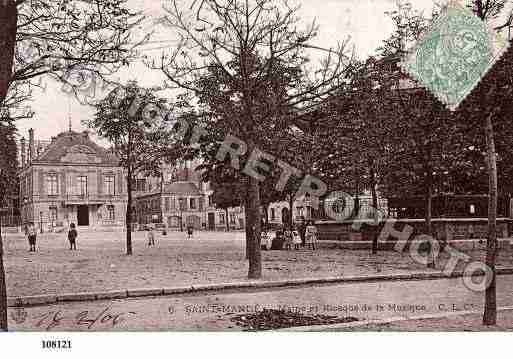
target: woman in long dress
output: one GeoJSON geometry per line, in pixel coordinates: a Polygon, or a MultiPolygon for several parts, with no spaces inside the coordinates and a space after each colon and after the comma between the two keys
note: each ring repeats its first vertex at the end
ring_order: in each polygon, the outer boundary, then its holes
{"type": "Polygon", "coordinates": [[[305,233],[305,235],[306,245],[314,250],[316,249],[317,241],[317,229],[311,220],[306,228],[305,233]]]}

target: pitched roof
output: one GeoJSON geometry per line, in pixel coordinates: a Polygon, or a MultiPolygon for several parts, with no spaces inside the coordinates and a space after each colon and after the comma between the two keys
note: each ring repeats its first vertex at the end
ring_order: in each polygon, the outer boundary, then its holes
{"type": "Polygon", "coordinates": [[[202,195],[196,184],[192,182],[174,182],[172,183],[168,183],[164,185],[163,192],[168,194],[185,195],[193,196],[197,196],[202,195]]]}
{"type": "Polygon", "coordinates": [[[100,165],[106,165],[119,166],[119,159],[112,153],[92,141],[86,131],[81,133],[72,131],[60,133],[57,137],[52,139],[52,141],[46,148],[32,163],[46,163],[59,164],[66,163],[100,165]]]}

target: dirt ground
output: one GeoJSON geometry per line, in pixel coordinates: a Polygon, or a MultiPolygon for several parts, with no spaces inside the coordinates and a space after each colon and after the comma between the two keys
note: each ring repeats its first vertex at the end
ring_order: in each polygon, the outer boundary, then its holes
{"type": "MultiPolygon", "coordinates": [[[[38,251],[34,253],[28,252],[28,245],[22,236],[9,236],[4,239],[5,259],[8,293],[9,297],[44,294],[54,294],[125,289],[181,286],[185,285],[242,281],[246,281],[248,263],[245,259],[244,234],[240,232],[225,233],[197,232],[192,240],[187,240],[184,233],[171,232],[166,236],[157,235],[157,247],[148,247],[143,232],[134,233],[133,245],[134,249],[133,256],[125,256],[125,233],[115,233],[79,234],[77,251],[70,251],[64,234],[45,234],[38,237],[38,251]]],[[[297,278],[311,278],[429,271],[423,264],[416,263],[408,254],[389,251],[373,256],[366,250],[352,250],[324,247],[316,251],[304,249],[297,251],[262,251],[263,280],[275,280],[297,278]]],[[[513,257],[510,252],[501,251],[498,263],[504,266],[513,265],[513,257]]],[[[477,259],[484,259],[484,250],[475,250],[466,253],[477,259]]],[[[447,262],[448,255],[444,253],[439,257],[438,270],[447,262]]]]}

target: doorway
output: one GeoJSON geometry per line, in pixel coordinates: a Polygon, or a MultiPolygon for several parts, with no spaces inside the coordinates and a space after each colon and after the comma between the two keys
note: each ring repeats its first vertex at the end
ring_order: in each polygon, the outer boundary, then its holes
{"type": "Polygon", "coordinates": [[[77,225],[80,226],[89,226],[89,207],[85,205],[79,205],[77,208],[77,225]]]}
{"type": "Polygon", "coordinates": [[[215,213],[209,212],[208,215],[208,229],[211,230],[215,230],[215,213]]]}

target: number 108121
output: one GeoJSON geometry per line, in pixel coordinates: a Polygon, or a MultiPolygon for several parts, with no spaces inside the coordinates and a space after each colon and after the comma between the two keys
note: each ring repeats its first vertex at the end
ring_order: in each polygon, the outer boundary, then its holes
{"type": "Polygon", "coordinates": [[[42,340],[42,348],[45,349],[71,349],[71,341],[69,340],[42,340]]]}

